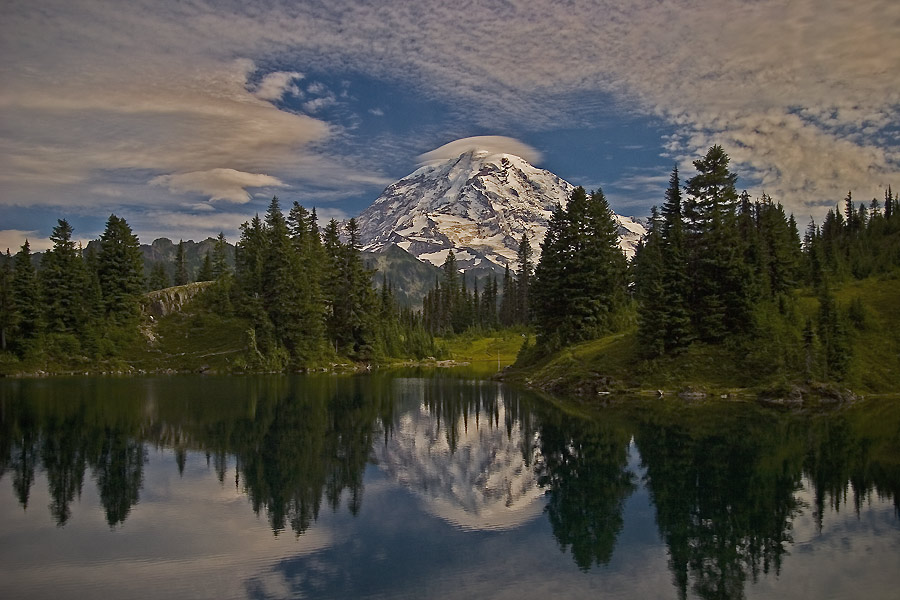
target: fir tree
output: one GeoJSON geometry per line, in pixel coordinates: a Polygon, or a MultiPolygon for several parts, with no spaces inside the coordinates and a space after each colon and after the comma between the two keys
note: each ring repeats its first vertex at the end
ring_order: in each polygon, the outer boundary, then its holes
{"type": "Polygon", "coordinates": [[[752,298],[749,283],[751,274],[745,260],[735,224],[735,205],[738,197],[735,188],[737,176],[728,170],[729,159],[719,145],[710,148],[704,158],[693,162],[699,173],[687,181],[686,189],[691,198],[693,216],[691,254],[690,263],[693,267],[691,291],[692,322],[701,339],[714,342],[723,340],[727,335],[749,330],[752,324],[752,298]]]}
{"type": "Polygon", "coordinates": [[[516,282],[512,275],[509,265],[507,264],[505,268],[503,279],[503,294],[501,298],[499,310],[499,322],[504,327],[510,327],[516,322],[517,308],[518,303],[516,282]]]}
{"type": "Polygon", "coordinates": [[[0,261],[0,351],[5,351],[8,349],[13,329],[16,324],[16,311],[14,301],[13,278],[13,271],[12,269],[13,261],[8,248],[5,256],[5,260],[0,261]]]}
{"type": "Polygon", "coordinates": [[[80,253],[72,237],[73,229],[65,219],[61,219],[53,229],[50,238],[54,246],[44,254],[41,263],[40,275],[46,325],[51,332],[75,332],[85,319],[84,298],[84,289],[86,285],[86,274],[80,253]]]}
{"type": "Polygon", "coordinates": [[[220,279],[231,272],[230,271],[227,260],[227,243],[223,232],[220,232],[217,237],[213,248],[212,265],[212,274],[214,279],[220,279]]]}
{"type": "Polygon", "coordinates": [[[565,210],[558,206],[552,215],[542,247],[542,255],[535,274],[535,283],[532,290],[535,323],[538,329],[540,343],[548,348],[598,336],[613,329],[613,316],[625,302],[626,261],[618,245],[617,226],[602,191],[593,192],[589,198],[583,188],[575,188],[565,210]]]}
{"type": "Polygon", "coordinates": [[[212,281],[214,277],[211,254],[207,251],[200,269],[197,274],[196,280],[199,282],[205,282],[212,281]]]}
{"type": "Polygon", "coordinates": [[[182,239],[177,246],[174,264],[174,285],[179,286],[187,284],[190,280],[187,269],[185,245],[182,239]]]}
{"type": "Polygon", "coordinates": [[[638,323],[638,336],[644,354],[652,357],[662,355],[666,350],[666,322],[668,314],[668,300],[666,296],[662,228],[656,206],[652,210],[650,229],[637,249],[633,262],[635,276],[636,296],[639,302],[638,323]]]}
{"type": "Polygon", "coordinates": [[[39,283],[33,263],[29,243],[27,239],[15,257],[12,286],[15,309],[15,321],[17,328],[17,339],[26,340],[34,338],[40,332],[42,323],[41,298],[39,283]]]}
{"type": "Polygon", "coordinates": [[[530,289],[534,271],[533,256],[533,251],[527,233],[523,233],[522,237],[519,242],[517,253],[516,288],[516,307],[515,322],[526,325],[530,323],[530,289]]]}
{"type": "Polygon", "coordinates": [[[660,324],[663,329],[663,344],[666,351],[684,347],[690,344],[693,337],[688,301],[690,289],[682,207],[682,198],[678,171],[676,165],[673,169],[665,195],[665,201],[662,208],[661,244],[663,294],[666,310],[664,321],[660,324]]]}
{"type": "Polygon", "coordinates": [[[106,315],[114,321],[123,322],[138,318],[140,300],[144,287],[143,259],[138,240],[125,220],[111,214],[108,220],[103,234],[100,239],[100,247],[97,257],[97,269],[106,315]]]}
{"type": "Polygon", "coordinates": [[[155,261],[152,266],[148,280],[148,289],[151,291],[164,289],[170,286],[169,277],[164,263],[159,261],[155,261]]]}

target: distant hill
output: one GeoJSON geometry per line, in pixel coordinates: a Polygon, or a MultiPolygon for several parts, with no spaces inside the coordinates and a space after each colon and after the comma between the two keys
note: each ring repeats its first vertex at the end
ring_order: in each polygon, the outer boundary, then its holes
{"type": "Polygon", "coordinates": [[[417,309],[421,308],[424,295],[430,290],[441,273],[439,268],[419,260],[395,244],[391,244],[379,252],[362,252],[362,259],[367,268],[376,270],[374,281],[375,285],[380,288],[386,281],[390,283],[397,302],[404,306],[409,306],[417,309]]]}

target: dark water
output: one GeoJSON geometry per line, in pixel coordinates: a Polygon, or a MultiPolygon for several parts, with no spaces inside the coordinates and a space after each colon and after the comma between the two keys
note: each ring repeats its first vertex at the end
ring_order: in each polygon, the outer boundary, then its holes
{"type": "Polygon", "coordinates": [[[342,377],[195,377],[0,381],[0,598],[547,598],[897,598],[900,585],[900,401],[878,399],[829,413],[783,413],[741,403],[692,403],[638,399],[602,409],[563,407],[501,385],[444,372],[342,377]]]}

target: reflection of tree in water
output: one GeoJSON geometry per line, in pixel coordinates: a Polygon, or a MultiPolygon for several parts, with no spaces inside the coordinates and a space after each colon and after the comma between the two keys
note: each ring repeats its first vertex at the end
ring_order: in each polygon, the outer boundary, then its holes
{"type": "Polygon", "coordinates": [[[63,415],[52,414],[48,416],[40,452],[43,465],[46,470],[51,501],[50,509],[51,514],[58,525],[62,526],[67,523],[71,515],[70,505],[76,496],[80,497],[86,468],[86,447],[84,435],[84,417],[83,410],[79,410],[74,414],[63,415]]]}
{"type": "MultiPolygon", "coordinates": [[[[525,402],[505,387],[502,401],[493,383],[473,383],[438,377],[421,380],[423,406],[441,422],[449,445],[455,448],[471,424],[489,423],[495,429],[505,428],[508,438],[518,426],[525,463],[534,469],[546,491],[548,517],[557,541],[583,569],[609,561],[622,525],[622,505],[634,487],[626,466],[628,439],[633,430],[647,473],[646,484],[656,506],[658,527],[669,548],[670,564],[682,595],[691,587],[702,597],[741,597],[747,580],[780,567],[794,516],[800,509],[794,493],[806,476],[814,494],[814,510],[820,523],[825,510],[842,508],[848,497],[857,511],[871,494],[900,500],[900,402],[872,401],[847,409],[812,416],[773,413],[745,405],[692,407],[667,404],[636,412],[619,426],[611,423],[609,410],[593,420],[576,418],[540,402],[525,402]]],[[[27,508],[36,475],[46,473],[52,518],[61,526],[71,521],[71,505],[80,494],[89,467],[111,527],[123,523],[139,498],[148,445],[174,449],[173,469],[183,472],[189,453],[205,453],[222,483],[233,460],[234,478],[258,513],[264,510],[274,530],[306,531],[317,517],[322,502],[336,509],[345,497],[351,512],[361,509],[363,474],[378,435],[391,436],[395,421],[396,378],[380,377],[330,377],[197,378],[4,382],[0,389],[0,477],[9,477],[17,500],[27,508]]]]}
{"type": "Polygon", "coordinates": [[[90,457],[90,462],[97,484],[101,501],[106,512],[107,521],[111,527],[123,523],[129,514],[131,507],[138,502],[139,494],[143,481],[143,467],[146,461],[146,452],[142,442],[123,434],[121,430],[107,428],[100,438],[98,452],[90,457]]]}
{"type": "Polygon", "coordinates": [[[572,417],[558,411],[545,410],[540,415],[540,464],[535,466],[541,485],[547,489],[548,503],[546,510],[554,534],[562,550],[570,549],[576,564],[584,571],[595,565],[607,564],[612,557],[617,538],[623,526],[622,510],[625,501],[635,489],[634,476],[627,468],[627,450],[629,438],[625,430],[602,421],[572,417]]]}
{"type": "Polygon", "coordinates": [[[266,510],[271,525],[277,533],[288,525],[298,534],[304,533],[316,518],[323,497],[334,510],[339,507],[344,489],[349,492],[348,507],[354,515],[360,510],[362,499],[362,479],[376,431],[376,423],[390,400],[390,394],[385,389],[363,390],[374,383],[365,379],[321,379],[313,386],[310,381],[295,379],[281,386],[271,387],[257,401],[254,419],[233,430],[233,448],[246,492],[255,511],[266,510]]]}
{"type": "Polygon", "coordinates": [[[639,426],[636,440],[646,472],[646,484],[656,508],[659,529],[669,548],[669,561],[681,599],[686,597],[689,581],[693,580],[693,589],[701,598],[743,598],[746,578],[756,579],[760,572],[779,571],[786,547],[791,541],[791,521],[801,508],[794,494],[800,488],[800,465],[803,437],[772,413],[748,413],[743,407],[736,412],[725,404],[701,409],[671,410],[653,415],[639,426]]]}
{"type": "Polygon", "coordinates": [[[900,518],[900,406],[885,403],[872,411],[863,411],[858,407],[831,415],[820,415],[811,421],[809,442],[804,462],[804,469],[812,484],[814,496],[814,514],[817,526],[821,530],[826,506],[837,512],[847,500],[848,495],[852,496],[853,507],[858,515],[867,498],[874,494],[886,498],[892,497],[896,513],[900,518]],[[862,436],[857,432],[864,427],[867,431],[880,430],[884,436],[862,436]]]}

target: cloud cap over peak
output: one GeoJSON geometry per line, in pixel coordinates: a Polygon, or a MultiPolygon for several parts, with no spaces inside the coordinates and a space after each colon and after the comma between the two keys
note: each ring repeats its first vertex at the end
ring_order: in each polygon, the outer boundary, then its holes
{"type": "Polygon", "coordinates": [[[517,156],[532,164],[538,163],[542,157],[539,151],[525,143],[511,137],[499,136],[474,136],[456,140],[443,145],[436,149],[418,156],[418,163],[422,165],[445,161],[459,156],[464,153],[471,151],[486,151],[492,154],[509,154],[517,156]]]}

